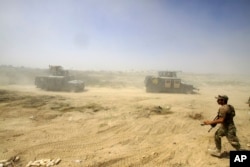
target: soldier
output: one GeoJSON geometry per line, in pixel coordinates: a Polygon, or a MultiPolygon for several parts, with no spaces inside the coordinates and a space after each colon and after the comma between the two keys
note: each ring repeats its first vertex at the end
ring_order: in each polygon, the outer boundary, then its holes
{"type": "Polygon", "coordinates": [[[218,97],[214,97],[217,99],[217,103],[222,106],[219,109],[217,119],[213,120],[208,120],[204,121],[204,124],[207,125],[212,125],[220,123],[221,125],[217,131],[215,132],[214,139],[216,147],[216,149],[215,150],[211,149],[207,150],[211,153],[211,155],[217,156],[221,156],[221,146],[222,148],[221,141],[221,137],[226,136],[229,142],[236,150],[240,150],[240,145],[239,140],[236,134],[236,129],[233,118],[234,118],[235,114],[235,111],[233,106],[227,104],[228,100],[228,96],[224,95],[218,95],[218,97]]]}
{"type": "Polygon", "coordinates": [[[250,108],[250,96],[247,103],[247,105],[248,103],[250,108]]]}

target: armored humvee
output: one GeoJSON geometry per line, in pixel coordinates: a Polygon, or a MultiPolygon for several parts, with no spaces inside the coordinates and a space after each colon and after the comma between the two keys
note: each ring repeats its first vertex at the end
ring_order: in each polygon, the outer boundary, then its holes
{"type": "Polygon", "coordinates": [[[168,93],[182,93],[191,94],[196,93],[195,90],[199,90],[192,85],[183,83],[181,79],[177,77],[176,72],[177,71],[160,71],[159,73],[158,71],[158,76],[146,76],[144,82],[146,88],[146,92],[150,92],[161,93],[161,92],[168,93]]]}
{"type": "Polygon", "coordinates": [[[84,90],[85,85],[83,81],[79,80],[75,80],[74,76],[70,75],[69,74],[68,70],[64,70],[62,66],[54,66],[50,65],[49,68],[49,74],[51,75],[45,76],[39,76],[35,77],[35,85],[39,88],[49,91],[69,91],[80,92],[84,90]]]}

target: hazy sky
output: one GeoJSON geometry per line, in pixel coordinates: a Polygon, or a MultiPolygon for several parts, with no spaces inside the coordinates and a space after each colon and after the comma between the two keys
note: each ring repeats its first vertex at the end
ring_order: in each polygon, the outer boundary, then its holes
{"type": "Polygon", "coordinates": [[[250,0],[245,0],[0,0],[0,64],[7,65],[30,67],[47,68],[49,64],[54,65],[61,65],[68,69],[91,70],[179,70],[188,72],[217,73],[245,72],[250,73],[250,0]]]}

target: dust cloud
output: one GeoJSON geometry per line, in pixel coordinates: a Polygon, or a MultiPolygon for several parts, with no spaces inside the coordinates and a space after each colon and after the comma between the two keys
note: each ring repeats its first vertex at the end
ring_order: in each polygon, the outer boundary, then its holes
{"type": "MultiPolygon", "coordinates": [[[[237,129],[237,133],[243,148],[250,150],[250,134],[249,130],[250,120],[250,109],[246,102],[250,95],[250,78],[242,75],[201,74],[181,72],[177,74],[184,81],[190,83],[199,88],[199,93],[193,94],[149,93],[145,92],[144,80],[146,75],[155,75],[157,71],[84,71],[70,70],[70,73],[85,82],[87,88],[82,92],[58,92],[41,90],[34,85],[34,78],[38,75],[48,75],[48,69],[36,69],[21,67],[1,66],[0,75],[0,134],[1,138],[0,147],[0,160],[11,160],[15,166],[26,166],[30,161],[60,159],[58,166],[88,166],[92,167],[103,166],[109,167],[126,166],[184,166],[193,167],[202,166],[206,167],[223,166],[228,166],[229,162],[228,156],[219,160],[209,155],[206,149],[214,147],[213,134],[218,126],[208,134],[209,126],[199,126],[204,119],[213,119],[217,112],[218,106],[214,97],[220,94],[228,94],[230,103],[235,107],[236,111],[235,121],[237,129]],[[12,159],[19,156],[19,160],[12,159]]],[[[223,138],[223,151],[229,151],[233,149],[227,140],[223,138]]]]}

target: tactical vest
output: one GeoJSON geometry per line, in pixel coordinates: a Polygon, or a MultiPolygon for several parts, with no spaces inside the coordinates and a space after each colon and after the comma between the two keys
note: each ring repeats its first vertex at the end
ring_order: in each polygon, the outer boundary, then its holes
{"type": "Polygon", "coordinates": [[[225,118],[224,123],[225,125],[234,124],[233,117],[234,119],[235,114],[235,110],[233,106],[232,105],[228,105],[229,107],[229,112],[227,112],[225,118]]]}

